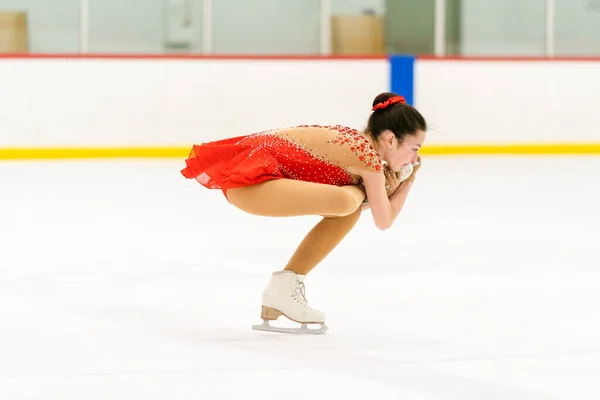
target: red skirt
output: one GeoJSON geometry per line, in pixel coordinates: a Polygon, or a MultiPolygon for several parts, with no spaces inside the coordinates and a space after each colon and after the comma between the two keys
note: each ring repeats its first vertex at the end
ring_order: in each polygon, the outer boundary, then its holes
{"type": "Polygon", "coordinates": [[[264,134],[251,134],[193,146],[189,156],[185,161],[186,167],[180,171],[186,179],[195,179],[206,188],[215,189],[221,189],[225,194],[227,189],[248,186],[271,180],[285,178],[340,186],[356,184],[355,179],[342,168],[322,160],[305,150],[299,145],[274,135],[264,134]]]}

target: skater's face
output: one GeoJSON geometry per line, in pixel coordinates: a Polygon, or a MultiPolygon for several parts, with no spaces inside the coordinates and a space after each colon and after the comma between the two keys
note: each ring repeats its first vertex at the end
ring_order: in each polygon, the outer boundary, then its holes
{"type": "Polygon", "coordinates": [[[381,156],[389,165],[393,171],[399,171],[408,164],[416,164],[419,150],[425,142],[425,132],[420,130],[411,135],[406,136],[402,142],[399,142],[392,132],[385,132],[383,135],[383,142],[381,156]]]}

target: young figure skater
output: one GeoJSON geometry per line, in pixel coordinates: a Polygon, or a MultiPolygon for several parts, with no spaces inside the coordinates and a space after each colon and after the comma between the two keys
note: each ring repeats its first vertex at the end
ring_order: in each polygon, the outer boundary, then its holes
{"type": "Polygon", "coordinates": [[[375,225],[382,230],[390,228],[403,207],[420,165],[419,150],[425,141],[426,121],[416,109],[406,103],[403,97],[387,92],[378,95],[373,102],[371,114],[364,132],[341,126],[302,125],[292,128],[278,129],[195,145],[181,172],[185,178],[194,179],[207,188],[222,190],[229,202],[240,209],[254,215],[274,217],[316,215],[324,217],[305,237],[282,271],[274,272],[262,296],[262,325],[255,325],[252,329],[296,333],[323,333],[327,330],[324,313],[309,306],[306,300],[304,281],[307,274],[333,250],[355,225],[363,209],[370,208],[375,225]],[[277,328],[269,325],[269,321],[277,319],[281,315],[301,324],[301,328],[277,328]],[[308,329],[308,324],[320,324],[320,329],[308,329]]]}

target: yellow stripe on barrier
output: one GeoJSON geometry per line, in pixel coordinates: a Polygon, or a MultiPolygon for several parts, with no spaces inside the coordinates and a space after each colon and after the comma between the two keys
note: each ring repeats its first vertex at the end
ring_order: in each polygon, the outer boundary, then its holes
{"type": "Polygon", "coordinates": [[[56,159],[98,159],[121,158],[183,158],[189,155],[192,146],[188,147],[177,147],[119,148],[0,148],[0,159],[9,160],[33,160],[56,159]]]}
{"type": "Polygon", "coordinates": [[[579,144],[569,143],[554,143],[550,144],[502,144],[480,145],[436,145],[426,146],[419,152],[424,155],[600,155],[600,143],[583,143],[579,144]]]}
{"type": "MultiPolygon", "coordinates": [[[[184,158],[188,156],[192,145],[188,147],[135,147],[113,148],[0,148],[0,160],[40,160],[73,159],[100,159],[123,158],[184,158]]],[[[502,144],[480,145],[425,145],[420,153],[424,155],[556,155],[600,155],[600,143],[589,143],[575,144],[502,144]]]]}

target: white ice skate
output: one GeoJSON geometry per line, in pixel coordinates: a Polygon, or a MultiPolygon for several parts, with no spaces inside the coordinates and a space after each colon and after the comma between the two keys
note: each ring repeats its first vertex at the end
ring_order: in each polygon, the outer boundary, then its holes
{"type": "Polygon", "coordinates": [[[273,273],[269,284],[263,293],[261,318],[263,319],[263,324],[252,326],[252,329],[257,330],[273,332],[301,334],[322,334],[326,332],[328,328],[324,325],[324,313],[308,306],[305,295],[304,279],[306,275],[299,275],[291,271],[287,270],[273,273]],[[301,324],[301,328],[288,328],[271,326],[269,322],[275,320],[282,315],[290,320],[301,324]],[[309,328],[307,324],[319,324],[321,328],[317,329],[309,328]]]}

